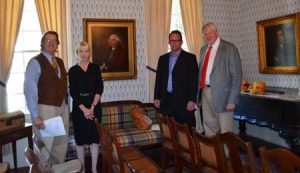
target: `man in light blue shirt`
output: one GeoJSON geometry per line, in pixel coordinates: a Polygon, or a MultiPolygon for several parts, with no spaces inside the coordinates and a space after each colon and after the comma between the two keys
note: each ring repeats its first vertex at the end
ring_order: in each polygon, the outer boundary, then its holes
{"type": "Polygon", "coordinates": [[[54,55],[59,44],[58,34],[54,31],[48,31],[43,36],[41,42],[41,53],[31,59],[28,64],[25,73],[24,92],[27,104],[32,120],[34,133],[43,140],[51,154],[52,157],[60,162],[64,162],[66,157],[68,133],[69,119],[69,115],[68,108],[66,104],[67,92],[67,73],[62,60],[54,55]],[[56,117],[61,115],[67,135],[55,137],[49,137],[43,138],[40,133],[40,130],[45,128],[44,120],[56,117]]]}
{"type": "Polygon", "coordinates": [[[195,126],[195,118],[194,114],[196,98],[197,90],[198,67],[195,55],[185,51],[181,49],[182,43],[182,36],[180,31],[174,29],[169,35],[169,42],[171,49],[171,51],[161,56],[158,61],[156,77],[154,93],[154,103],[155,107],[160,108],[161,113],[165,116],[172,116],[177,122],[182,124],[185,123],[191,128],[195,126]]]}

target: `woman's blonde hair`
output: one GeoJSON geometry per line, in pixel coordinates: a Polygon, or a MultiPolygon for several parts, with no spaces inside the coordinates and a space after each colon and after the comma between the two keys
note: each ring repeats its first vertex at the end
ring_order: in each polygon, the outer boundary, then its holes
{"type": "Polygon", "coordinates": [[[88,43],[84,41],[82,41],[78,43],[75,50],[75,54],[77,58],[79,58],[78,53],[79,55],[79,51],[81,47],[87,46],[90,52],[90,47],[88,43]]]}

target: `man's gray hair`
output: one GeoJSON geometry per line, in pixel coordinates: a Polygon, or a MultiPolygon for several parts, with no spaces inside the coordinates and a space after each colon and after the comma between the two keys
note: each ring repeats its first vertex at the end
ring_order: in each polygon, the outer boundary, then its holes
{"type": "Polygon", "coordinates": [[[119,36],[115,34],[111,34],[109,38],[109,40],[113,40],[113,39],[118,41],[119,43],[120,41],[120,40],[119,36]]]}
{"type": "Polygon", "coordinates": [[[212,22],[208,22],[202,26],[202,33],[204,33],[207,28],[211,28],[215,31],[217,32],[217,26],[212,22]]]}

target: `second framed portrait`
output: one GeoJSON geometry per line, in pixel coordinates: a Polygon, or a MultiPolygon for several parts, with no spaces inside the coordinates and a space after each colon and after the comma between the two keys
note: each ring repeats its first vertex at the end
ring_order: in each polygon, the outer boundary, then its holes
{"type": "Polygon", "coordinates": [[[300,29],[299,26],[299,19],[300,13],[297,13],[279,17],[265,20],[257,22],[257,36],[258,40],[259,60],[259,68],[261,73],[293,74],[300,73],[299,36],[300,29]]]}
{"type": "Polygon", "coordinates": [[[97,64],[99,64],[102,72],[102,76],[104,80],[131,79],[136,78],[136,59],[135,36],[135,20],[123,19],[94,19],[86,18],[83,19],[84,29],[84,37],[86,41],[90,44],[92,53],[92,61],[97,64]]]}

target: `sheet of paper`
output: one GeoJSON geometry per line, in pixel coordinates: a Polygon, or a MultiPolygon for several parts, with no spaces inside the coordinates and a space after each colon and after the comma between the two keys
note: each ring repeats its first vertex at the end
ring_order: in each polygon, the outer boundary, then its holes
{"type": "Polygon", "coordinates": [[[57,116],[57,117],[52,118],[44,121],[45,128],[39,131],[41,132],[42,137],[50,137],[66,135],[66,132],[64,127],[62,118],[61,116],[57,116]]]}

